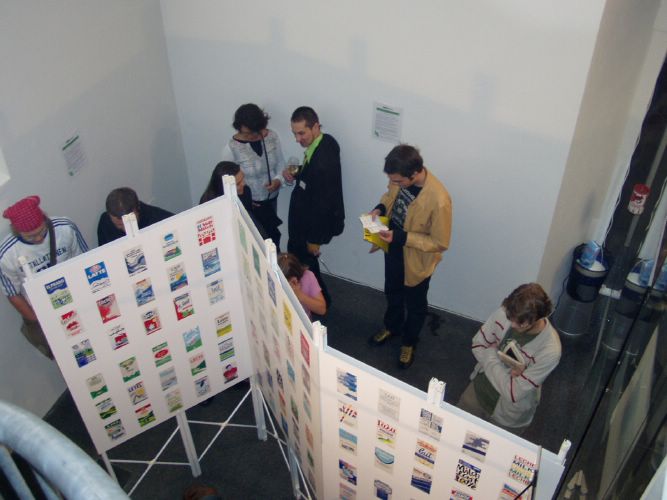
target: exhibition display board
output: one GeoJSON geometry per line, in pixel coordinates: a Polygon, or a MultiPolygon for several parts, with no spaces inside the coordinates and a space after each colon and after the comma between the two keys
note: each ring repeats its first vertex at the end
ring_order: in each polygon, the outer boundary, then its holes
{"type": "MultiPolygon", "coordinates": [[[[514,499],[532,480],[538,461],[539,447],[441,401],[441,397],[425,393],[330,348],[325,348],[319,353],[323,439],[322,448],[329,451],[324,455],[324,498],[358,499],[373,498],[449,498],[457,500],[484,499],[514,499]]],[[[542,449],[537,494],[531,496],[530,490],[520,498],[551,499],[563,470],[562,460],[555,454],[542,449]]]]}
{"type": "Polygon", "coordinates": [[[286,437],[290,448],[294,454],[315,497],[325,498],[317,493],[322,491],[322,464],[320,401],[318,350],[313,339],[318,338],[319,324],[312,324],[293,293],[291,287],[277,267],[275,247],[270,241],[264,242],[242,209],[238,214],[238,240],[243,288],[246,307],[246,328],[250,335],[251,351],[256,369],[258,385],[276,421],[286,437]]]}
{"type": "Polygon", "coordinates": [[[281,432],[308,491],[301,492],[297,472],[292,468],[295,494],[322,499],[409,498],[514,498],[531,480],[539,467],[538,493],[527,492],[522,498],[551,498],[563,470],[563,458],[442,402],[442,392],[424,393],[326,346],[326,330],[318,323],[311,323],[277,265],[275,245],[262,239],[235,193],[233,177],[224,179],[228,194],[122,238],[28,278],[24,285],[90,436],[100,454],[167,419],[191,407],[248,377],[260,391],[281,432]]]}
{"type": "Polygon", "coordinates": [[[80,414],[97,450],[100,454],[250,376],[252,364],[246,333],[233,221],[230,198],[219,198],[98,248],[37,274],[26,280],[25,287],[80,414]]]}

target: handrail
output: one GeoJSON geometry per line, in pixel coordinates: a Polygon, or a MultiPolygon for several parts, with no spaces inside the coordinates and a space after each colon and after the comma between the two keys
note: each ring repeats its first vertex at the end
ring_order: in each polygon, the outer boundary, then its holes
{"type": "MultiPolygon", "coordinates": [[[[66,497],[73,500],[80,500],[130,499],[127,495],[109,475],[85,453],[70,440],[54,428],[28,411],[4,401],[0,401],[0,444],[15,451],[30,464],[37,473],[66,497]]],[[[14,485],[11,470],[5,472],[14,485]]],[[[0,460],[5,467],[7,460],[0,460]]],[[[43,488],[45,482],[39,481],[43,488]]],[[[19,486],[23,479],[18,479],[19,486]]],[[[48,497],[50,492],[46,491],[48,497]]]]}

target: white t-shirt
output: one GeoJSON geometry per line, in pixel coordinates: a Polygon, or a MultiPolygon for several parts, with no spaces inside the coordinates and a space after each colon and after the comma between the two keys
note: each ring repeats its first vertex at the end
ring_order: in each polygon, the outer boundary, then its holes
{"type": "MultiPolygon", "coordinates": [[[[23,241],[17,236],[10,234],[0,244],[0,283],[3,293],[8,296],[22,295],[22,284],[26,276],[19,263],[19,257],[24,256],[34,274],[49,267],[50,257],[49,235],[40,244],[33,244],[23,241]]],[[[51,218],[54,228],[56,243],[56,259],[57,263],[65,261],[88,250],[87,245],[76,225],[67,218],[58,217],[51,218]]]]}

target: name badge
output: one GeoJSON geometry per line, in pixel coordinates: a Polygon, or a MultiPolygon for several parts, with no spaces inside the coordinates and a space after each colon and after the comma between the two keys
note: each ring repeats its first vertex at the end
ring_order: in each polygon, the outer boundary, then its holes
{"type": "Polygon", "coordinates": [[[298,187],[304,190],[306,190],[306,183],[304,181],[300,180],[298,184],[298,187]]]}

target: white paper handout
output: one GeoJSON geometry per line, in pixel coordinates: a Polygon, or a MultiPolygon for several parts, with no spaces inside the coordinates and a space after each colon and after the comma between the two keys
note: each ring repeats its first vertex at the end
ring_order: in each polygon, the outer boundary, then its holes
{"type": "Polygon", "coordinates": [[[388,230],[388,227],[385,225],[378,219],[373,220],[372,215],[368,214],[362,214],[359,218],[362,224],[364,229],[369,231],[372,235],[379,232],[388,230]]]}

